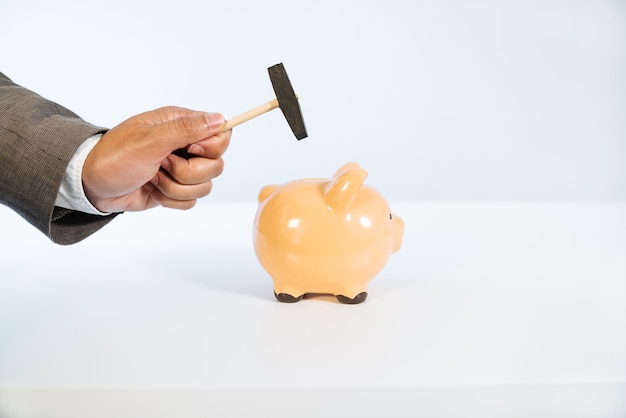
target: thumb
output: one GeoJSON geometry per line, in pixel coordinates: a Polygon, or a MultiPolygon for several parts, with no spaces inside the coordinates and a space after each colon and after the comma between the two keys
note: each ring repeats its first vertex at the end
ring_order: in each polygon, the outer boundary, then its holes
{"type": "Polygon", "coordinates": [[[158,148],[162,149],[163,153],[166,155],[177,149],[186,147],[188,145],[210,137],[219,133],[225,124],[225,119],[221,114],[217,113],[193,112],[194,113],[178,115],[172,118],[154,126],[153,131],[155,142],[159,144],[158,148]]]}

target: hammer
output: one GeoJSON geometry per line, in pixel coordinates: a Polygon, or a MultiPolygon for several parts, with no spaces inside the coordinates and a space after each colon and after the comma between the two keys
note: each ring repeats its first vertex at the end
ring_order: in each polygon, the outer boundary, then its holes
{"type": "MultiPolygon", "coordinates": [[[[298,140],[304,139],[308,136],[299,105],[298,98],[293,89],[283,64],[279,63],[268,68],[269,75],[275,94],[276,98],[268,102],[231,119],[227,120],[220,132],[224,132],[249,120],[265,113],[278,107],[280,108],[292,131],[298,140]]],[[[177,155],[188,159],[194,156],[184,149],[180,149],[173,152],[177,155]]]]}
{"type": "Polygon", "coordinates": [[[268,102],[227,121],[223,130],[224,131],[228,130],[242,123],[276,108],[280,108],[292,131],[298,140],[308,137],[297,97],[291,84],[283,64],[279,63],[268,68],[269,77],[275,93],[276,98],[268,102]]]}

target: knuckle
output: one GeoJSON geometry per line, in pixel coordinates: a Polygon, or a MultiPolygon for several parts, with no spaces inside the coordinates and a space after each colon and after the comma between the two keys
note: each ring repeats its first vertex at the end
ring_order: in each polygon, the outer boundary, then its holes
{"type": "Polygon", "coordinates": [[[163,184],[159,183],[157,186],[160,191],[164,196],[168,197],[172,197],[172,187],[168,184],[163,184]]]}
{"type": "Polygon", "coordinates": [[[174,120],[175,127],[178,132],[184,135],[188,135],[195,132],[195,125],[190,117],[186,116],[182,116],[175,119],[174,120]]]}
{"type": "Polygon", "coordinates": [[[182,182],[181,180],[184,176],[186,172],[183,165],[181,164],[172,164],[168,172],[168,173],[171,177],[177,181],[182,182]]]}
{"type": "Polygon", "coordinates": [[[213,160],[215,161],[214,172],[214,177],[218,177],[219,176],[223,173],[224,169],[224,162],[222,158],[220,158],[213,160]]]}
{"type": "Polygon", "coordinates": [[[232,131],[227,131],[223,137],[223,152],[225,152],[228,148],[229,147],[232,135],[232,131]]]}
{"type": "Polygon", "coordinates": [[[218,143],[218,151],[219,155],[220,155],[224,154],[227,150],[230,144],[230,130],[229,133],[221,137],[220,136],[220,141],[218,143]]]}
{"type": "Polygon", "coordinates": [[[207,181],[209,182],[205,182],[202,186],[202,189],[198,191],[198,193],[197,197],[200,198],[208,196],[211,192],[213,188],[213,185],[211,181],[207,181]]]}
{"type": "Polygon", "coordinates": [[[193,208],[196,204],[197,200],[193,199],[195,200],[190,200],[184,201],[180,203],[179,209],[184,210],[188,210],[193,208]]]}
{"type": "Polygon", "coordinates": [[[167,199],[163,199],[160,203],[161,206],[165,208],[171,209],[184,210],[188,210],[194,207],[196,203],[196,200],[183,200],[167,199]]]}

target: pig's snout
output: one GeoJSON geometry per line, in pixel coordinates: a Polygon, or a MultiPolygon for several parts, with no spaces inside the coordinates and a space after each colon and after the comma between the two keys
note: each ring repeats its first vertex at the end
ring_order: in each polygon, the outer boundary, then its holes
{"type": "Polygon", "coordinates": [[[401,246],[404,229],[404,222],[402,218],[394,214],[393,216],[394,230],[394,242],[393,253],[399,250],[401,246]]]}

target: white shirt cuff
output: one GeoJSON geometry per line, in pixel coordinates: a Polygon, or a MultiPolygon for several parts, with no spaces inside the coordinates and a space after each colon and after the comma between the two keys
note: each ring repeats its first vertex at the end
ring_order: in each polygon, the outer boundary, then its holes
{"type": "Polygon", "coordinates": [[[85,161],[89,153],[101,138],[102,134],[97,134],[90,137],[81,144],[71,159],[68,165],[59,191],[56,198],[55,205],[59,207],[65,208],[95,215],[107,216],[111,213],[101,212],[92,205],[85,195],[82,183],[82,172],[85,161]]]}

